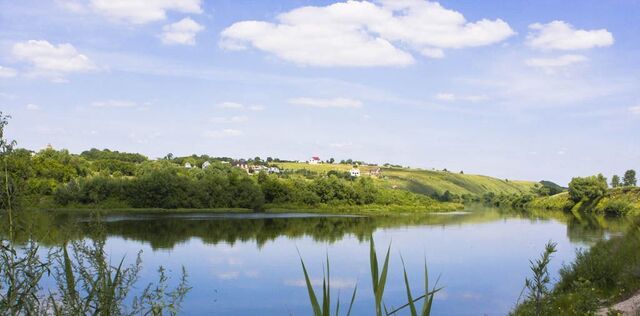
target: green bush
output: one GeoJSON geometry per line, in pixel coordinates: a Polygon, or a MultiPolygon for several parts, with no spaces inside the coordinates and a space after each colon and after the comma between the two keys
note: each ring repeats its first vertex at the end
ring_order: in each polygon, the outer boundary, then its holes
{"type": "Polygon", "coordinates": [[[606,178],[600,174],[599,175],[582,178],[578,177],[572,179],[572,180],[569,184],[569,196],[571,200],[577,203],[581,201],[590,202],[595,201],[605,195],[608,189],[608,186],[606,178]]]}

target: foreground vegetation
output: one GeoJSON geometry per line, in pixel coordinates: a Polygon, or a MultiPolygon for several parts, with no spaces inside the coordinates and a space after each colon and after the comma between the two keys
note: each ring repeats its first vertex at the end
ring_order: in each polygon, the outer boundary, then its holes
{"type": "MultiPolygon", "coordinates": [[[[392,308],[389,310],[383,300],[386,285],[391,246],[390,244],[388,248],[381,267],[379,263],[374,241],[372,236],[369,237],[369,260],[371,275],[375,312],[376,316],[388,316],[396,314],[407,308],[412,316],[430,316],[435,295],[443,288],[437,286],[438,281],[430,290],[428,272],[426,258],[424,265],[424,293],[416,298],[412,294],[408,276],[404,263],[404,259],[401,258],[403,265],[403,273],[407,299],[407,303],[397,308],[392,308]],[[422,308],[419,308],[417,303],[422,300],[422,308]]],[[[334,309],[331,303],[331,290],[330,263],[327,255],[326,268],[323,272],[321,301],[319,301],[313,286],[303,259],[301,257],[301,264],[310,302],[314,316],[331,316],[334,309]]],[[[352,293],[349,305],[346,311],[346,315],[349,316],[356,298],[357,290],[357,283],[352,293]]],[[[338,294],[334,315],[338,316],[340,313],[340,298],[338,294]]]]}
{"type": "MultiPolygon", "coordinates": [[[[513,315],[587,315],[594,314],[603,307],[610,306],[636,293],[640,287],[640,230],[640,220],[635,223],[624,236],[619,236],[599,242],[587,251],[579,251],[575,262],[564,266],[560,272],[560,279],[552,291],[543,291],[539,297],[528,299],[514,310],[513,315]]],[[[610,311],[615,315],[615,311],[610,311]]]]}

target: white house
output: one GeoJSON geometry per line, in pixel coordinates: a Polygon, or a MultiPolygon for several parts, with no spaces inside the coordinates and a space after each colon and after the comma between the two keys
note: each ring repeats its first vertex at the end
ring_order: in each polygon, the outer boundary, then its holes
{"type": "Polygon", "coordinates": [[[362,174],[360,174],[360,170],[357,168],[352,168],[350,171],[350,175],[353,177],[358,177],[362,174]]]}
{"type": "Polygon", "coordinates": [[[268,173],[273,174],[278,174],[280,173],[280,169],[276,167],[269,167],[268,169],[268,173]]]}
{"type": "Polygon", "coordinates": [[[209,161],[205,161],[202,165],[202,169],[208,169],[206,168],[210,167],[211,163],[209,161]]]}
{"type": "Polygon", "coordinates": [[[319,157],[315,156],[314,156],[306,163],[311,164],[319,164],[321,161],[319,157]]]}
{"type": "Polygon", "coordinates": [[[188,162],[186,163],[185,163],[184,167],[188,169],[191,169],[192,167],[192,165],[188,162]]]}

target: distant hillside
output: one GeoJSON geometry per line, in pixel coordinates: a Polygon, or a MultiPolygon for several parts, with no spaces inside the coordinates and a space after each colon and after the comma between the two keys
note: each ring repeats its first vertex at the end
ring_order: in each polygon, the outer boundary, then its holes
{"type": "MultiPolygon", "coordinates": [[[[443,171],[437,171],[397,168],[380,168],[381,172],[378,178],[379,184],[392,188],[404,189],[416,193],[432,196],[441,196],[447,191],[453,194],[462,195],[466,194],[480,196],[489,192],[500,194],[529,193],[538,182],[500,179],[487,176],[462,174],[443,171]]],[[[316,172],[328,172],[332,170],[347,172],[353,166],[346,164],[320,164],[316,165],[300,163],[275,163],[282,168],[297,170],[304,169],[316,172]]],[[[379,168],[375,166],[361,166],[360,169],[363,176],[368,176],[370,171],[379,168]]]]}

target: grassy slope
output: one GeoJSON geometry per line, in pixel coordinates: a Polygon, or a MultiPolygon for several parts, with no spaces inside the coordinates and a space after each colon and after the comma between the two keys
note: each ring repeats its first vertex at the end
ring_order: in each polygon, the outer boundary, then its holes
{"type": "MultiPolygon", "coordinates": [[[[509,194],[516,193],[528,193],[537,182],[523,181],[510,181],[479,175],[470,175],[438,171],[392,168],[382,168],[382,175],[378,183],[389,188],[396,186],[400,189],[404,189],[416,193],[428,195],[441,195],[447,190],[454,194],[463,195],[463,194],[480,195],[488,192],[509,194]]],[[[316,172],[325,173],[332,170],[341,171],[347,171],[351,169],[351,165],[343,164],[326,164],[312,165],[301,163],[277,163],[282,169],[297,170],[305,169],[316,172]]],[[[370,170],[379,168],[371,166],[362,166],[360,169],[362,174],[366,176],[370,170]]]]}
{"type": "MultiPolygon", "coordinates": [[[[640,188],[618,188],[609,190],[609,192],[593,206],[593,210],[598,213],[602,213],[606,212],[610,209],[620,210],[621,213],[633,215],[640,215],[640,188]]],[[[569,196],[567,192],[564,192],[553,196],[537,198],[529,204],[530,207],[535,209],[556,210],[568,210],[575,206],[573,202],[569,200],[569,196]]]]}

